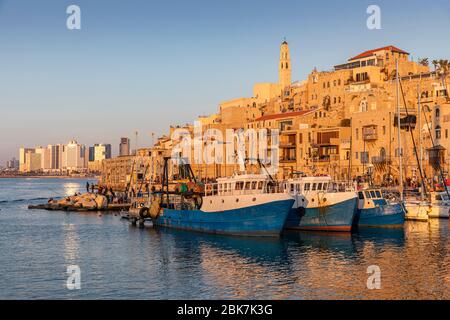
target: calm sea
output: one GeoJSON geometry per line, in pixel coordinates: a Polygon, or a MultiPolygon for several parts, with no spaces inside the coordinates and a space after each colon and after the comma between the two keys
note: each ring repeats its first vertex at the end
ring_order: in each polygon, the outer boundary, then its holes
{"type": "Polygon", "coordinates": [[[71,195],[78,191],[84,191],[86,180],[33,179],[0,179],[0,299],[7,299],[397,299],[449,299],[450,272],[449,233],[447,220],[434,220],[428,223],[408,222],[403,230],[370,230],[352,234],[329,234],[294,232],[285,233],[280,239],[244,238],[217,236],[163,229],[131,227],[128,222],[113,214],[104,215],[55,212],[27,210],[28,204],[37,204],[49,197],[71,195]],[[67,267],[71,265],[79,265],[81,272],[81,290],[67,290],[67,267]],[[377,265],[381,271],[381,290],[367,290],[367,267],[377,265]]]}

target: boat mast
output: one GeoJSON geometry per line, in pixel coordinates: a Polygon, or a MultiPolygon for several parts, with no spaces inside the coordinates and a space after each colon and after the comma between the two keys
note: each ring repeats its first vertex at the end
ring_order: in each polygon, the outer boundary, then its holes
{"type": "MultiPolygon", "coordinates": [[[[421,76],[420,74],[420,79],[418,85],[417,85],[418,105],[418,118],[419,138],[419,148],[420,152],[419,161],[419,167],[423,169],[423,145],[422,136],[421,115],[421,94],[420,92],[421,76]]],[[[422,178],[421,185],[421,195],[424,199],[424,195],[425,183],[422,178]]]]}
{"type": "Polygon", "coordinates": [[[400,200],[403,200],[403,167],[402,158],[403,154],[401,146],[401,130],[400,109],[400,93],[398,63],[398,58],[396,61],[396,77],[397,99],[397,115],[398,137],[398,146],[399,168],[399,182],[400,200]]]}

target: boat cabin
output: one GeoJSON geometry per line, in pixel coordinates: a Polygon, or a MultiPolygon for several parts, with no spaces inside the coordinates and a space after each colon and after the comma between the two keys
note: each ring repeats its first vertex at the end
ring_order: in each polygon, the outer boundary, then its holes
{"type": "Polygon", "coordinates": [[[360,209],[363,208],[373,208],[379,206],[388,204],[382,193],[381,189],[366,189],[364,190],[358,191],[358,206],[360,209]]]}
{"type": "Polygon", "coordinates": [[[330,176],[313,176],[309,177],[305,177],[290,179],[286,182],[286,186],[291,194],[304,194],[316,192],[342,192],[353,191],[354,187],[351,183],[347,182],[343,182],[333,181],[330,176]]]}
{"type": "Polygon", "coordinates": [[[235,175],[229,178],[221,178],[217,179],[217,183],[211,184],[207,184],[205,190],[205,195],[208,196],[217,195],[221,196],[228,195],[238,195],[253,194],[270,193],[277,192],[277,186],[273,183],[271,181],[267,175],[261,174],[244,174],[242,175],[235,175]]]}

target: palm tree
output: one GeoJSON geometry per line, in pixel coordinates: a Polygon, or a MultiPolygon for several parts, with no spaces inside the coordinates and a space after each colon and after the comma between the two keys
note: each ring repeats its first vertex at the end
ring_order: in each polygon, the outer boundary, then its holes
{"type": "Polygon", "coordinates": [[[437,67],[439,63],[438,60],[433,60],[432,63],[434,67],[434,70],[437,71],[437,67]]]}
{"type": "Polygon", "coordinates": [[[419,58],[419,59],[418,63],[423,66],[429,66],[429,59],[427,58],[419,58]]]}
{"type": "MultiPolygon", "coordinates": [[[[439,68],[439,72],[441,76],[443,86],[445,89],[447,88],[446,83],[446,78],[449,72],[450,68],[450,61],[446,59],[442,59],[438,61],[439,68]]],[[[447,91],[446,98],[448,100],[449,100],[449,96],[447,91]]]]}

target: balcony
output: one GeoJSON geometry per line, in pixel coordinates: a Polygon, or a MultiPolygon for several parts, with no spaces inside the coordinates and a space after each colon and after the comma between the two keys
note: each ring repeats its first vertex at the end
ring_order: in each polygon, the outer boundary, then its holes
{"type": "Polygon", "coordinates": [[[362,137],[364,141],[373,141],[378,140],[377,127],[375,126],[366,126],[368,127],[363,127],[362,133],[362,137]]]}
{"type": "Polygon", "coordinates": [[[382,156],[375,156],[371,158],[371,163],[374,165],[387,165],[392,164],[392,159],[390,157],[382,156]]]}

